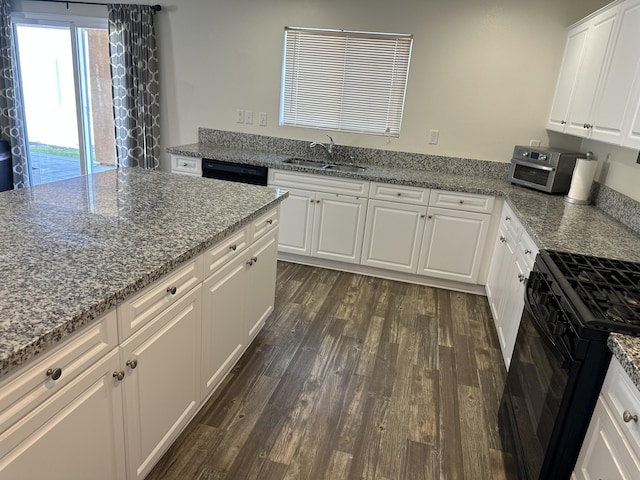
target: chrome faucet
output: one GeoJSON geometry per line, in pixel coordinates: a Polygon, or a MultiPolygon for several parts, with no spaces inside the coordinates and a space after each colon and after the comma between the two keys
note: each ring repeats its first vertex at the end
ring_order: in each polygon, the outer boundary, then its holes
{"type": "Polygon", "coordinates": [[[320,142],[313,142],[310,144],[310,148],[317,147],[315,146],[320,146],[324,148],[328,155],[330,159],[333,159],[333,151],[335,144],[331,136],[327,135],[325,135],[329,138],[330,142],[328,145],[320,142]]]}

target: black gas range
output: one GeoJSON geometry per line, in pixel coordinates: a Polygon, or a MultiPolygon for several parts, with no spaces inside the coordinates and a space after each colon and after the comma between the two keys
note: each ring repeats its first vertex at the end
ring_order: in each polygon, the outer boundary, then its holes
{"type": "Polygon", "coordinates": [[[500,412],[501,432],[506,449],[512,449],[521,479],[569,479],[574,466],[610,362],[611,354],[606,344],[608,335],[613,331],[640,337],[640,263],[635,263],[556,251],[541,250],[525,287],[525,306],[508,374],[500,412]]]}

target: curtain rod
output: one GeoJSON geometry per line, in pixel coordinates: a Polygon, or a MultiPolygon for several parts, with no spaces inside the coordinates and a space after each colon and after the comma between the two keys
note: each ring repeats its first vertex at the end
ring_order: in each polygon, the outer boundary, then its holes
{"type": "MultiPolygon", "coordinates": [[[[110,4],[98,2],[79,1],[69,0],[34,0],[49,3],[60,3],[67,4],[67,9],[69,4],[93,5],[106,6],[110,4]]],[[[157,12],[162,10],[162,6],[157,4],[150,7],[157,12]]]]}

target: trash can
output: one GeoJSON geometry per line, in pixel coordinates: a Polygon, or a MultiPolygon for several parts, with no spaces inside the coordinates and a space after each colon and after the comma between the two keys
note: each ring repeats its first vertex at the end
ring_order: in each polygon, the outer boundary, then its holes
{"type": "Polygon", "coordinates": [[[11,152],[11,148],[8,141],[2,140],[0,143],[0,192],[13,189],[13,170],[11,152]]]}

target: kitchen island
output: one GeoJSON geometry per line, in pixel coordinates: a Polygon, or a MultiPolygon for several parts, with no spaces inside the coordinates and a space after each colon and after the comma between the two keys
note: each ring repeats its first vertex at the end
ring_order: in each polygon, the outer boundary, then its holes
{"type": "Polygon", "coordinates": [[[0,238],[4,247],[0,264],[0,376],[0,478],[14,478],[46,471],[51,478],[143,478],[245,350],[273,308],[279,204],[287,193],[271,188],[181,176],[131,167],[0,194],[0,238]]]}

